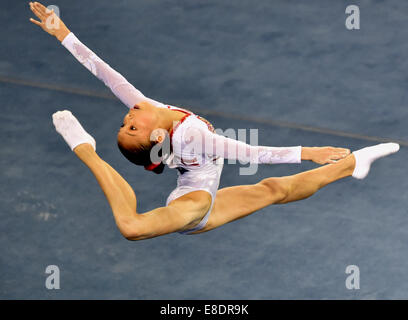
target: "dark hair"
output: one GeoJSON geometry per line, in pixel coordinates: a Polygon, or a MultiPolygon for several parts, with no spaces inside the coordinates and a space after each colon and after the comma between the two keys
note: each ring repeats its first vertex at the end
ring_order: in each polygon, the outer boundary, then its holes
{"type": "MultiPolygon", "coordinates": [[[[144,166],[145,168],[152,165],[150,154],[153,147],[156,144],[154,143],[150,146],[141,145],[137,148],[127,149],[118,141],[118,145],[119,149],[126,159],[135,164],[138,165],[144,166]]],[[[165,167],[164,163],[160,162],[157,166],[150,170],[157,174],[161,174],[165,167]]],[[[161,156],[161,151],[159,151],[159,156],[161,156]]]]}

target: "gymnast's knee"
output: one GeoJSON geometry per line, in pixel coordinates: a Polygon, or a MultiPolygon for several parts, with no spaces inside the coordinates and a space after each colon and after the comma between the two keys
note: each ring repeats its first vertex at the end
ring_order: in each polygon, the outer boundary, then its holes
{"type": "Polygon", "coordinates": [[[274,177],[265,179],[264,179],[257,184],[262,187],[264,192],[266,192],[268,196],[272,198],[272,202],[275,204],[279,204],[284,203],[289,196],[291,191],[292,185],[291,181],[285,177],[274,177]]]}
{"type": "Polygon", "coordinates": [[[126,240],[133,241],[142,240],[148,238],[147,234],[141,225],[137,223],[134,223],[134,221],[129,221],[123,220],[119,222],[116,223],[121,234],[126,240]]]}

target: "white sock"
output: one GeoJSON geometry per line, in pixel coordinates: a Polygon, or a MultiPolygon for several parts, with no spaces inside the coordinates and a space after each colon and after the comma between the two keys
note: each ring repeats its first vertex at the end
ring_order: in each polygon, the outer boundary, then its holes
{"type": "Polygon", "coordinates": [[[74,115],[68,110],[63,111],[59,111],[53,114],[52,118],[57,132],[62,135],[62,136],[71,149],[72,150],[79,145],[85,143],[91,144],[96,151],[96,144],[94,138],[86,132],[74,115]]]}
{"type": "Polygon", "coordinates": [[[364,148],[353,152],[356,160],[356,163],[354,171],[352,175],[355,178],[359,179],[363,179],[369,174],[371,164],[376,160],[382,157],[384,157],[397,152],[400,148],[399,144],[395,143],[383,143],[377,145],[364,148]]]}

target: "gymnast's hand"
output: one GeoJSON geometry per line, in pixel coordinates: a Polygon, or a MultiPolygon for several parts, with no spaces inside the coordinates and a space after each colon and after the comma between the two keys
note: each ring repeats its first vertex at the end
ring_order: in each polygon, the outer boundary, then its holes
{"type": "Polygon", "coordinates": [[[350,154],[350,150],[343,148],[337,148],[328,146],[326,147],[306,147],[302,148],[302,160],[310,160],[316,163],[321,164],[327,164],[334,163],[346,157],[350,154]]]}
{"type": "Polygon", "coordinates": [[[51,35],[55,36],[58,40],[62,42],[65,37],[70,33],[70,31],[59,17],[55,13],[54,11],[47,8],[39,2],[31,2],[29,3],[31,11],[40,19],[40,21],[30,18],[31,22],[41,27],[45,31],[51,35]]]}

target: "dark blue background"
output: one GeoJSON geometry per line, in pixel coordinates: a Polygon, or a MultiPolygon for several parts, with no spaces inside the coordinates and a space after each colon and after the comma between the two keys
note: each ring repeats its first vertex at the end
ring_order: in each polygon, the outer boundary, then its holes
{"type": "MultiPolygon", "coordinates": [[[[351,32],[345,28],[345,9],[350,1],[182,0],[55,1],[67,26],[88,46],[148,96],[164,102],[200,111],[219,128],[259,128],[259,143],[265,145],[344,146],[354,150],[386,139],[402,141],[402,148],[398,154],[376,163],[367,179],[361,182],[350,178],[331,185],[305,201],[267,208],[254,215],[201,235],[185,236],[175,234],[140,242],[129,242],[123,239],[116,227],[109,206],[92,174],[78,160],[55,131],[51,119],[52,112],[70,109],[96,139],[98,153],[124,176],[134,188],[141,212],[163,205],[175,184],[176,173],[169,170],[159,177],[132,165],[119,154],[116,145],[116,132],[127,109],[119,101],[111,99],[108,90],[84,68],[54,39],[27,20],[32,16],[27,1],[1,0],[0,23],[0,131],[2,144],[0,152],[0,299],[83,299],[395,299],[408,298],[408,222],[407,217],[408,189],[406,161],[408,141],[407,75],[408,1],[352,1],[361,9],[361,30],[351,32]],[[352,291],[345,289],[345,267],[352,264],[359,265],[361,274],[361,289],[352,291]],[[61,272],[61,290],[45,289],[45,267],[52,264],[59,265],[61,272]],[[354,138],[346,137],[347,133],[357,134],[354,138]],[[330,135],[327,129],[339,132],[330,135]]],[[[254,183],[265,177],[292,174],[317,166],[309,163],[298,165],[263,166],[255,176],[239,176],[239,166],[225,166],[221,186],[254,183]]]]}

